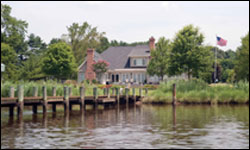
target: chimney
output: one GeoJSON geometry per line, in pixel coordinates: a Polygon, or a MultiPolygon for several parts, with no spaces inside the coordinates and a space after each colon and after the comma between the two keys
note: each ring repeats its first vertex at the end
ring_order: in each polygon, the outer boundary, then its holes
{"type": "Polygon", "coordinates": [[[87,51],[87,61],[86,59],[87,63],[87,66],[85,74],[85,78],[88,80],[93,81],[91,80],[96,79],[96,75],[94,71],[93,72],[93,68],[92,66],[94,62],[94,49],[90,49],[90,47],[87,51]]]}
{"type": "Polygon", "coordinates": [[[149,44],[150,50],[154,50],[155,48],[155,40],[153,36],[149,39],[149,44]]]}

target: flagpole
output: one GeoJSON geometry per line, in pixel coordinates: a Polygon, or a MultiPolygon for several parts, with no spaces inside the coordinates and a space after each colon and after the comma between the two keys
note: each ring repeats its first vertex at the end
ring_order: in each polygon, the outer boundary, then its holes
{"type": "MultiPolygon", "coordinates": [[[[214,79],[214,83],[216,83],[217,79],[217,48],[215,45],[215,68],[214,79]]],[[[216,33],[216,37],[217,39],[217,34],[216,33]]],[[[216,45],[217,45],[217,40],[216,41],[216,45]]]]}

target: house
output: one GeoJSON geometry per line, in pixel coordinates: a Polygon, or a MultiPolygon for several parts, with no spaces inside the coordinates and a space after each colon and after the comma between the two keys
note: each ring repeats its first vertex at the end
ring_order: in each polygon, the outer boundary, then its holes
{"type": "Polygon", "coordinates": [[[78,82],[82,82],[84,80],[91,80],[96,79],[96,75],[92,68],[92,64],[100,60],[105,60],[110,64],[108,70],[98,81],[101,81],[102,85],[108,82],[118,84],[124,84],[129,83],[136,84],[155,83],[159,83],[159,79],[157,76],[151,77],[147,74],[147,66],[149,62],[150,58],[150,54],[155,48],[155,40],[152,36],[149,40],[149,44],[147,45],[128,46],[110,47],[101,54],[97,53],[94,49],[87,49],[87,56],[84,62],[79,66],[78,71],[78,82]]]}

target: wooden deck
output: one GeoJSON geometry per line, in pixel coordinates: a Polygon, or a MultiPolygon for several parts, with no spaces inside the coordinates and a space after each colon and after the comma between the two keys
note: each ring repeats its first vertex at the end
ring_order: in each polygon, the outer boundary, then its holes
{"type": "MultiPolygon", "coordinates": [[[[47,91],[45,86],[43,89],[43,95],[42,97],[38,97],[37,91],[34,91],[34,96],[30,97],[25,97],[23,96],[24,92],[23,88],[21,85],[18,89],[18,96],[14,98],[14,91],[12,87],[10,90],[10,97],[1,97],[1,108],[4,107],[9,107],[9,115],[12,116],[14,115],[14,108],[17,107],[18,117],[22,116],[23,112],[24,106],[32,106],[33,108],[33,113],[36,114],[37,112],[37,107],[42,105],[43,109],[43,113],[46,113],[49,105],[52,105],[52,111],[56,113],[56,106],[59,105],[63,105],[64,107],[64,111],[69,111],[72,109],[72,105],[80,105],[80,108],[85,110],[85,106],[88,105],[92,105],[95,107],[98,105],[117,105],[133,103],[135,104],[136,102],[142,100],[140,99],[143,98],[142,92],[142,88],[140,91],[140,95],[135,95],[135,91],[133,88],[132,92],[133,91],[131,95],[129,95],[129,93],[130,89],[126,88],[125,91],[125,95],[120,95],[119,89],[115,90],[117,91],[111,95],[110,96],[109,92],[104,95],[97,95],[97,88],[94,88],[93,91],[94,95],[92,96],[83,96],[85,95],[85,91],[83,87],[80,88],[80,96],[68,96],[70,95],[69,91],[67,87],[65,87],[64,92],[64,96],[47,96],[47,91]]],[[[53,95],[56,95],[56,91],[54,89],[53,91],[53,95]]]]}

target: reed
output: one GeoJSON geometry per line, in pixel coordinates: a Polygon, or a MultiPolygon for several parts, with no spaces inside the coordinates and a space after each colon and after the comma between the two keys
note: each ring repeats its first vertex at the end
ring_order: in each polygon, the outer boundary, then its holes
{"type": "Polygon", "coordinates": [[[221,104],[234,103],[242,104],[249,103],[249,82],[243,81],[233,84],[214,85],[212,86],[210,85],[201,80],[195,79],[187,81],[185,80],[179,80],[171,81],[166,83],[162,83],[157,90],[153,91],[149,93],[149,97],[145,98],[144,102],[147,103],[170,103],[172,99],[172,83],[176,83],[177,96],[177,100],[182,103],[194,103],[203,104],[201,103],[208,104],[206,103],[212,104],[223,103],[221,104]]]}

